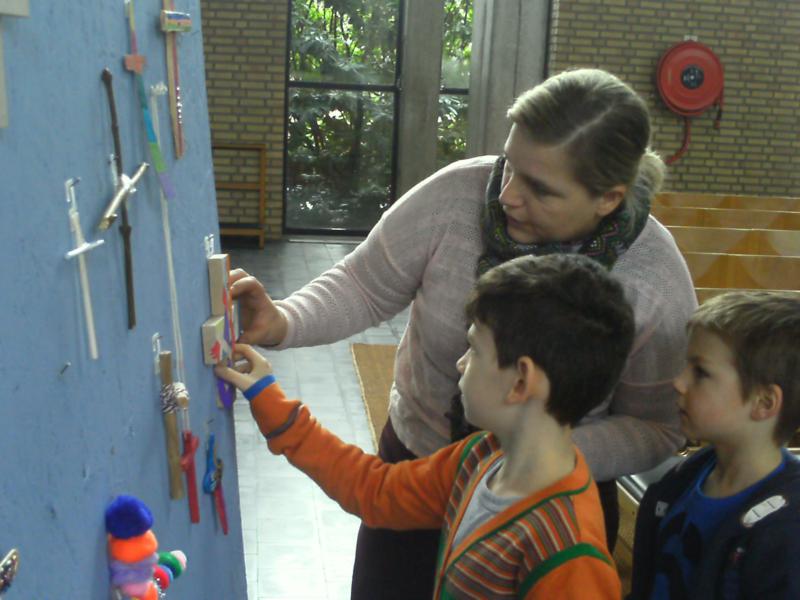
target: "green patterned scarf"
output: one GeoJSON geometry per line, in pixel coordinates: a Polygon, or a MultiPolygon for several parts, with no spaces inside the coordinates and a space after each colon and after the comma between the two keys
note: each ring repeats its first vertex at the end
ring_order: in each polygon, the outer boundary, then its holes
{"type": "Polygon", "coordinates": [[[519,243],[510,238],[506,229],[506,218],[499,199],[505,157],[499,157],[494,165],[486,191],[486,198],[481,217],[481,224],[485,247],[484,254],[478,259],[477,272],[479,276],[494,266],[523,255],[546,255],[556,253],[577,253],[586,255],[608,268],[612,268],[617,258],[627,250],[644,228],[649,214],[650,200],[647,194],[637,195],[601,220],[596,230],[587,238],[570,242],[556,242],[537,244],[527,244],[519,243]]]}

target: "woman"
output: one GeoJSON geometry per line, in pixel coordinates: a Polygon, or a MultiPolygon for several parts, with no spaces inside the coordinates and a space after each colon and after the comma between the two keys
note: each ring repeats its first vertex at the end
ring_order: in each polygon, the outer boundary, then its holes
{"type": "MultiPolygon", "coordinates": [[[[520,255],[575,252],[585,254],[605,265],[623,286],[634,309],[637,328],[635,342],[624,373],[612,396],[574,431],[574,439],[586,457],[601,492],[611,547],[617,534],[616,477],[653,468],[681,444],[671,379],[681,370],[685,323],[697,304],[688,270],[670,234],[649,213],[649,206],[663,179],[664,164],[649,148],[650,122],[645,102],[616,77],[601,70],[584,69],[560,73],[522,95],[507,113],[513,123],[501,157],[482,157],[453,163],[414,187],[385,213],[364,242],[341,262],[285,300],[273,303],[258,281],[239,270],[232,275],[234,297],[240,299],[244,329],[242,341],[282,348],[332,343],[388,319],[411,304],[408,326],[398,347],[388,422],[381,438],[379,454],[386,460],[396,461],[427,455],[451,441],[450,403],[457,390],[456,360],[466,349],[466,320],[461,308],[478,275],[494,265],[520,255]]],[[[353,599],[430,598],[437,541],[437,532],[389,532],[361,527],[353,579],[353,599]]]]}

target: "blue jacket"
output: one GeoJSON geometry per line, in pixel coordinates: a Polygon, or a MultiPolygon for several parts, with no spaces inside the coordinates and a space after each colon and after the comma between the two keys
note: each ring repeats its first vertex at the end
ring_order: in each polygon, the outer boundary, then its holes
{"type": "MultiPolygon", "coordinates": [[[[797,562],[800,557],[800,459],[785,451],[788,460],[785,468],[767,482],[740,510],[722,522],[705,549],[702,559],[696,571],[696,584],[690,592],[690,599],[707,600],[751,599],[755,600],[800,599],[800,569],[797,562]]],[[[632,586],[628,600],[646,600],[651,595],[655,573],[656,545],[659,525],[672,503],[678,499],[714,457],[712,449],[701,452],[676,466],[658,482],[649,486],[639,507],[635,529],[632,586]]]]}

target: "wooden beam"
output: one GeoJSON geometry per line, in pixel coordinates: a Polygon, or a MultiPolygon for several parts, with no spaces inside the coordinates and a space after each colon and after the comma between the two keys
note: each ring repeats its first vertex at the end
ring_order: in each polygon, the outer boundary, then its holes
{"type": "MultiPolygon", "coordinates": [[[[8,126],[8,111],[4,67],[3,43],[2,36],[2,24],[0,21],[0,128],[4,128],[8,126]]],[[[25,17],[29,17],[29,4],[28,0],[0,0],[0,16],[25,17]]]]}

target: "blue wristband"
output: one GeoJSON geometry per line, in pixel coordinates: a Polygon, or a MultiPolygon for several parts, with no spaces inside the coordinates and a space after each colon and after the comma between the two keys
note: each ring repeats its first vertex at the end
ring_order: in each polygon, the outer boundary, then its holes
{"type": "Polygon", "coordinates": [[[243,391],[243,394],[248,401],[252,401],[263,390],[277,381],[274,375],[270,374],[257,381],[246,390],[243,391]]]}

